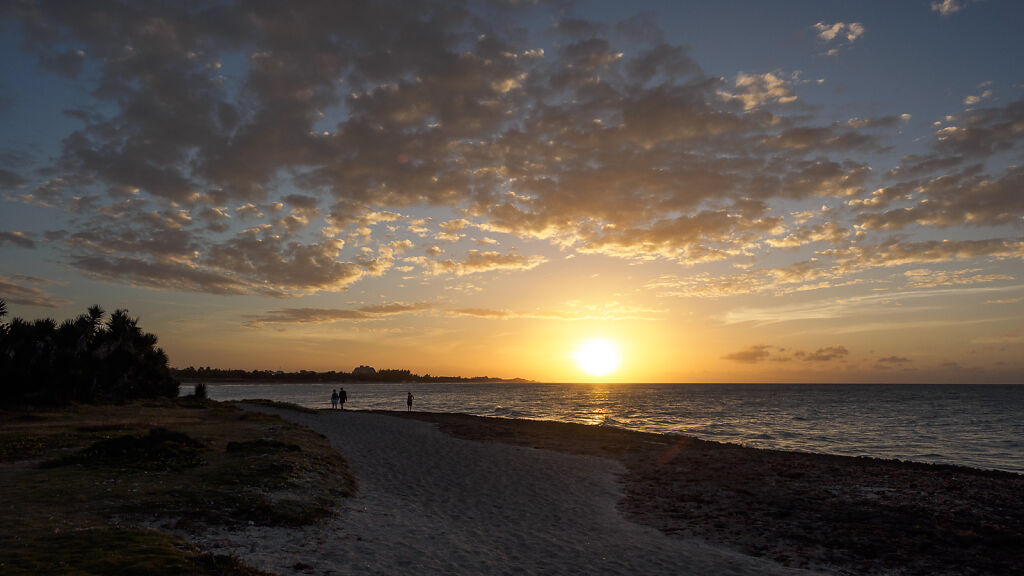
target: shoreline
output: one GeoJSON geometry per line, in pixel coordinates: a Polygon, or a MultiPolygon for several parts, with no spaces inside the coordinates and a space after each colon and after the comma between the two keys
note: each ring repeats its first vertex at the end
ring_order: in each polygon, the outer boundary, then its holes
{"type": "Polygon", "coordinates": [[[769,558],[785,566],[809,569],[833,566],[861,574],[983,574],[1024,572],[1024,560],[1018,551],[1024,548],[1024,475],[1000,470],[987,470],[954,465],[754,448],[681,436],[632,431],[619,428],[548,421],[486,417],[447,413],[372,411],[377,414],[430,422],[447,434],[463,439],[602,457],[618,461],[626,471],[619,477],[624,491],[617,508],[631,520],[679,539],[697,539],[757,557],[769,558]]]}
{"type": "MultiPolygon", "coordinates": [[[[1024,387],[989,386],[915,387],[903,386],[848,389],[836,386],[786,387],[768,386],[738,387],[674,385],[636,388],[630,385],[576,388],[563,385],[523,385],[510,388],[497,384],[409,386],[404,384],[343,385],[349,391],[347,409],[375,410],[404,410],[407,387],[416,397],[414,409],[495,417],[538,419],[614,426],[632,430],[688,436],[752,447],[848,456],[865,456],[1024,473],[1024,447],[1013,424],[1020,409],[1024,409],[1024,387]]],[[[318,408],[328,408],[331,385],[209,385],[212,399],[227,400],[262,397],[318,408]]]]}
{"type": "MultiPolygon", "coordinates": [[[[869,461],[889,462],[899,465],[922,466],[928,468],[947,468],[953,470],[961,469],[975,473],[1017,476],[1024,477],[1024,473],[994,468],[985,468],[960,464],[916,460],[866,455],[852,455],[817,451],[754,446],[735,442],[709,439],[678,433],[664,433],[633,429],[609,424],[590,424],[546,419],[502,416],[486,416],[455,412],[408,411],[376,409],[345,409],[346,412],[374,413],[402,418],[408,418],[436,423],[442,430],[457,436],[461,433],[468,439],[483,441],[489,440],[516,444],[514,437],[485,434],[478,438],[472,437],[472,433],[463,430],[457,422],[464,419],[481,419],[485,421],[506,421],[560,425],[572,427],[580,426],[589,429],[608,430],[637,436],[638,441],[655,442],[659,443],[680,441],[705,443],[727,448],[765,452],[775,452],[787,454],[869,461]]],[[[570,446],[565,446],[565,450],[555,447],[537,445],[533,447],[575,452],[570,446]]],[[[332,409],[322,408],[309,408],[317,413],[331,413],[332,409]]],[[[585,452],[600,455],[592,448],[582,448],[585,452]]]]}
{"type": "MultiPolygon", "coordinates": [[[[903,465],[917,465],[934,468],[964,469],[973,473],[989,473],[1024,477],[1024,472],[943,462],[930,462],[919,460],[868,455],[854,455],[820,451],[755,446],[732,441],[717,440],[673,432],[665,433],[634,429],[610,424],[590,424],[546,419],[504,416],[486,416],[454,412],[412,412],[412,414],[398,410],[366,409],[346,409],[350,412],[367,412],[422,420],[437,423],[444,428],[450,415],[458,419],[465,417],[492,420],[503,420],[545,423],[621,431],[628,434],[647,435],[669,441],[701,442],[739,449],[812,456],[846,458],[858,460],[888,462],[903,465]]],[[[325,408],[310,408],[319,412],[332,412],[325,408]]],[[[515,443],[503,438],[494,441],[515,443]]],[[[567,446],[565,451],[574,451],[567,446]]]]}

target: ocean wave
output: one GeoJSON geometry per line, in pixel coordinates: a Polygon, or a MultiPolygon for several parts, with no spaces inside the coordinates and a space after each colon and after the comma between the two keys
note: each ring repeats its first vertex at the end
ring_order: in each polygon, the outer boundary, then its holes
{"type": "Polygon", "coordinates": [[[509,418],[521,418],[525,416],[524,413],[514,409],[502,406],[495,406],[491,411],[490,415],[498,417],[509,418]]]}
{"type": "Polygon", "coordinates": [[[605,416],[602,421],[597,424],[599,426],[615,428],[626,428],[626,424],[623,422],[614,419],[609,416],[605,416]]]}

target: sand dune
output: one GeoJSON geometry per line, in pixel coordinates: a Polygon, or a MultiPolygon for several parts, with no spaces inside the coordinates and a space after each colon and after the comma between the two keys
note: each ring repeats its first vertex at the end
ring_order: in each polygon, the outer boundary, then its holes
{"type": "Polygon", "coordinates": [[[669,537],[654,529],[627,521],[615,506],[622,496],[617,478],[622,465],[612,460],[509,445],[462,440],[440,433],[433,424],[362,412],[307,414],[262,407],[252,408],[276,413],[324,434],[347,459],[359,483],[358,495],[339,503],[339,515],[328,523],[301,529],[250,527],[206,533],[199,542],[215,552],[236,554],[255,567],[281,574],[305,573],[320,574],[694,574],[804,574],[808,573],[698,542],[669,537]]]}

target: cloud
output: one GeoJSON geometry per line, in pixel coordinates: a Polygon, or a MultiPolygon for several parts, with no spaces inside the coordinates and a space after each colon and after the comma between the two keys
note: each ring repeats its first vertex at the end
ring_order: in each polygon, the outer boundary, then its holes
{"type": "Polygon", "coordinates": [[[630,306],[615,302],[602,305],[593,305],[587,306],[576,303],[570,303],[564,310],[554,311],[537,310],[533,311],[518,311],[480,307],[451,309],[446,311],[449,315],[508,320],[513,319],[532,319],[574,321],[589,320],[649,320],[654,318],[659,314],[658,310],[645,307],[630,306]]]}
{"type": "Polygon", "coordinates": [[[28,182],[28,180],[20,174],[6,169],[0,169],[0,189],[14,189],[19,187],[28,182]]]}
{"type": "Polygon", "coordinates": [[[769,238],[765,241],[771,246],[781,248],[798,248],[805,245],[821,242],[825,242],[837,245],[844,243],[848,238],[850,230],[834,222],[820,224],[799,226],[781,239],[769,238]]]}
{"type": "Polygon", "coordinates": [[[1024,119],[1024,100],[1016,100],[1004,106],[972,109],[965,111],[958,125],[949,125],[937,131],[934,147],[938,153],[950,155],[955,154],[974,159],[988,157],[1000,152],[1008,151],[1019,147],[1024,129],[1021,124],[1024,119]]]}
{"type": "Polygon", "coordinates": [[[554,23],[553,28],[560,34],[577,39],[584,39],[605,34],[604,25],[600,23],[578,18],[566,18],[554,23]]]}
{"type": "Polygon", "coordinates": [[[854,129],[847,125],[834,125],[828,126],[790,128],[763,140],[762,145],[798,152],[812,152],[819,153],[824,150],[838,151],[877,150],[882,147],[878,137],[863,131],[864,126],[854,129]]]}
{"type": "Polygon", "coordinates": [[[943,0],[932,2],[930,6],[932,11],[937,12],[943,16],[950,16],[964,9],[968,4],[973,3],[969,0],[943,0]]]}
{"type": "Polygon", "coordinates": [[[466,316],[480,318],[492,318],[499,319],[518,318],[523,316],[508,310],[485,308],[460,308],[450,310],[449,313],[459,316],[466,316]]]}
{"type": "Polygon", "coordinates": [[[1024,240],[985,239],[981,240],[903,242],[898,240],[891,240],[878,244],[822,251],[822,255],[835,257],[842,267],[848,270],[899,266],[911,264],[961,261],[979,258],[986,258],[995,260],[1024,259],[1024,240]]]}
{"type": "Polygon", "coordinates": [[[30,234],[18,231],[0,231],[0,247],[9,244],[24,248],[35,248],[36,244],[30,234]]]}
{"type": "Polygon", "coordinates": [[[904,321],[898,319],[900,314],[910,318],[913,313],[926,312],[932,314],[949,306],[937,304],[932,300],[941,297],[966,297],[987,295],[1020,289],[1020,285],[1004,286],[987,286],[960,288],[936,288],[882,291],[865,295],[842,298],[828,298],[807,302],[767,307],[740,307],[727,312],[720,318],[725,324],[750,323],[761,326],[798,321],[880,317],[882,321],[865,323],[843,329],[847,331],[878,330],[887,330],[898,325],[910,327],[924,328],[990,321],[985,319],[962,322],[941,320],[929,321],[912,320],[904,321]]]}
{"type": "Polygon", "coordinates": [[[749,111],[770,104],[789,104],[794,102],[798,99],[792,92],[790,82],[776,73],[748,74],[740,71],[734,79],[732,92],[721,90],[720,95],[726,99],[739,101],[742,105],[744,110],[749,111]]]}
{"type": "Polygon", "coordinates": [[[706,274],[689,275],[683,278],[667,275],[647,284],[646,288],[654,290],[665,296],[712,298],[742,294],[770,293],[777,295],[839,287],[857,283],[858,281],[844,278],[842,269],[829,267],[813,261],[801,261],[783,267],[746,270],[738,273],[713,276],[706,274]]]}
{"type": "MultiPolygon", "coordinates": [[[[258,288],[254,289],[242,281],[228,276],[194,267],[184,263],[168,262],[155,262],[137,258],[123,257],[83,256],[71,261],[72,265],[87,276],[98,279],[123,281],[136,286],[152,289],[204,292],[216,294],[234,294],[261,293],[258,288]]],[[[268,295],[281,295],[275,291],[271,291],[268,295]]]]}
{"type": "Polygon", "coordinates": [[[800,360],[806,362],[825,362],[846,357],[850,352],[843,346],[832,346],[821,348],[813,352],[808,352],[797,350],[790,353],[784,348],[770,345],[754,345],[726,355],[722,359],[749,364],[754,364],[766,361],[785,362],[793,360],[800,360]]]}
{"type": "Polygon", "coordinates": [[[456,242],[466,235],[460,233],[472,224],[464,219],[458,219],[456,220],[451,220],[440,223],[441,232],[435,234],[434,239],[439,241],[452,242],[456,242]]]}
{"type": "Polygon", "coordinates": [[[821,55],[828,56],[835,56],[839,54],[842,49],[851,45],[857,40],[863,37],[865,32],[865,28],[861,22],[838,22],[831,24],[826,24],[823,22],[818,22],[812,26],[819,40],[826,45],[831,45],[831,47],[821,55]]]}
{"type": "Polygon", "coordinates": [[[631,78],[642,83],[647,83],[659,77],[681,78],[686,77],[699,77],[702,71],[698,63],[690,57],[688,47],[660,43],[649,49],[641,52],[635,57],[629,60],[626,65],[626,70],[631,78]]]}
{"type": "MultiPolygon", "coordinates": [[[[991,261],[1024,260],[1024,242],[1019,240],[999,239],[911,242],[892,239],[878,243],[857,243],[848,231],[830,223],[822,225],[803,225],[784,236],[767,238],[764,243],[783,249],[797,249],[808,245],[823,244],[813,259],[794,262],[785,266],[766,268],[753,267],[739,272],[712,275],[706,272],[694,273],[682,277],[671,274],[663,275],[645,284],[645,288],[663,296],[713,298],[743,294],[769,293],[779,295],[849,286],[865,282],[861,276],[875,270],[914,265],[967,261],[982,259],[991,261]]],[[[934,272],[910,271],[907,285],[919,288],[982,283],[1014,279],[1010,275],[998,273],[982,273],[981,267],[955,272],[934,272]]]]}
{"type": "Polygon", "coordinates": [[[991,89],[986,89],[976,95],[970,95],[966,97],[962,103],[966,106],[975,106],[979,104],[983,101],[988,99],[992,97],[993,93],[991,89]]]}
{"type": "Polygon", "coordinates": [[[345,321],[361,321],[401,314],[418,312],[431,309],[431,305],[423,302],[415,303],[391,302],[377,305],[368,305],[351,309],[299,308],[289,308],[272,310],[260,315],[252,316],[243,324],[249,327],[259,327],[269,324],[318,324],[345,321]]]}
{"type": "MultiPolygon", "coordinates": [[[[900,116],[819,121],[819,111],[797,98],[797,72],[739,73],[730,80],[706,75],[688,46],[668,42],[649,13],[614,25],[568,17],[557,6],[398,0],[386,3],[357,0],[352,4],[194,3],[151,5],[17,3],[8,14],[38,61],[63,71],[91,100],[67,114],[75,123],[54,160],[41,160],[38,171],[0,172],[0,183],[17,190],[14,199],[62,213],[61,235],[33,237],[60,242],[60,258],[91,277],[164,289],[285,296],[344,291],[360,281],[411,266],[428,277],[534,269],[549,258],[517,252],[516,241],[543,241],[563,255],[599,254],[636,262],[663,260],[689,266],[722,263],[702,293],[735,293],[746,280],[751,291],[789,291],[847,284],[870,263],[865,251],[879,242],[874,233],[962,226],[1011,226],[1022,216],[1019,167],[992,172],[990,159],[1019,150],[1024,102],[986,108],[985,86],[978,86],[979,104],[937,128],[928,148],[881,176],[863,159],[886,151],[907,120],[900,116]],[[501,240],[506,252],[483,250],[447,257],[436,243],[464,241],[473,231],[501,240]],[[534,19],[545,10],[556,28],[534,36],[523,23],[534,19]],[[791,212],[842,205],[818,220],[797,222],[791,212]]],[[[812,30],[830,49],[848,46],[866,35],[860,22],[818,23],[812,30]]]]}
{"type": "Polygon", "coordinates": [[[988,345],[1020,344],[1024,343],[1024,335],[1019,331],[1010,331],[1012,332],[995,335],[975,338],[971,340],[971,344],[988,345]]]}
{"type": "Polygon", "coordinates": [[[56,308],[70,303],[69,301],[57,298],[37,287],[26,284],[46,285],[51,283],[45,280],[26,276],[19,275],[12,277],[0,277],[0,295],[10,304],[51,308],[56,308]]]}
{"type": "Polygon", "coordinates": [[[858,22],[844,23],[846,22],[838,22],[831,24],[826,24],[822,22],[818,22],[812,27],[817,31],[819,39],[828,42],[845,39],[848,42],[852,42],[863,36],[865,30],[862,24],[858,22]]]}
{"type": "Polygon", "coordinates": [[[944,271],[924,269],[905,270],[904,275],[908,279],[907,286],[913,288],[931,288],[940,286],[965,285],[994,282],[1000,280],[1013,280],[1015,277],[1004,274],[982,274],[980,269],[969,269],[953,271],[944,271]]]}
{"type": "Polygon", "coordinates": [[[901,365],[906,364],[912,362],[909,358],[898,356],[880,357],[876,362],[880,365],[901,365]]]}
{"type": "Polygon", "coordinates": [[[77,78],[84,64],[86,54],[83,50],[69,50],[44,56],[40,59],[40,63],[45,67],[63,76],[73,79],[77,78]]]}
{"type": "Polygon", "coordinates": [[[766,345],[753,345],[736,352],[725,355],[723,359],[750,364],[754,364],[769,359],[772,355],[771,351],[774,347],[766,345]]]}
{"type": "Polygon", "coordinates": [[[362,306],[359,310],[366,313],[377,315],[388,315],[425,310],[431,308],[429,304],[421,302],[415,303],[392,302],[383,304],[362,306]]]}
{"type": "Polygon", "coordinates": [[[838,359],[845,358],[850,352],[843,346],[830,346],[828,347],[820,348],[813,352],[809,353],[798,351],[794,353],[794,357],[807,362],[826,362],[838,359]]]}
{"type": "Polygon", "coordinates": [[[994,299],[990,300],[986,300],[985,304],[1009,304],[1018,303],[1024,301],[1024,297],[1012,297],[1014,298],[994,299]]]}
{"type": "Polygon", "coordinates": [[[452,259],[437,261],[423,259],[423,261],[434,274],[454,274],[459,276],[499,270],[529,270],[548,261],[545,257],[538,255],[525,256],[512,252],[504,254],[496,251],[490,251],[468,250],[465,259],[460,261],[452,259]]]}
{"type": "Polygon", "coordinates": [[[913,186],[891,188],[893,193],[885,201],[865,202],[861,204],[866,208],[888,207],[892,200],[909,197],[913,203],[881,212],[866,210],[857,216],[857,226],[869,230],[901,230],[913,224],[930,227],[943,228],[954,226],[999,226],[1017,222],[1024,211],[1024,198],[1017,192],[1024,183],[1024,166],[1009,166],[1003,174],[996,177],[982,173],[976,164],[963,170],[927,180],[920,180],[913,186]]]}

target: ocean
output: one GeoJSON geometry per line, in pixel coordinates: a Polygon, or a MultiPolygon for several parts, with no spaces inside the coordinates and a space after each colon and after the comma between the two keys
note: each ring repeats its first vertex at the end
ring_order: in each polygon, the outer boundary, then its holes
{"type": "MultiPolygon", "coordinates": [[[[1024,473],[1024,385],[678,384],[403,383],[343,383],[348,395],[347,409],[405,410],[406,392],[414,393],[414,411],[459,412],[473,415],[561,421],[688,436],[755,447],[951,464],[1024,473]]],[[[289,402],[313,408],[329,408],[331,391],[340,384],[271,383],[208,384],[208,395],[217,401],[261,398],[289,402]]]]}

